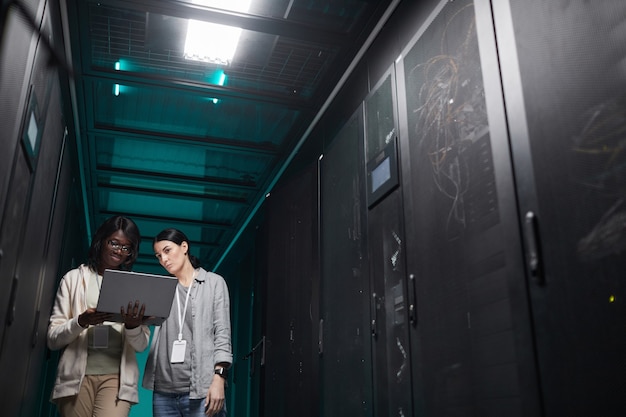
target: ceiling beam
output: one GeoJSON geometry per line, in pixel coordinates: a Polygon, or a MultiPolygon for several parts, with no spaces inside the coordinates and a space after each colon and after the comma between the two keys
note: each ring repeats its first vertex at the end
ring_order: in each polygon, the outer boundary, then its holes
{"type": "MultiPolygon", "coordinates": [[[[160,181],[194,185],[206,187],[208,185],[226,189],[237,189],[246,192],[257,191],[258,184],[254,181],[244,181],[234,180],[226,181],[223,179],[217,179],[215,180],[211,177],[199,177],[176,174],[171,173],[163,174],[152,171],[148,172],[144,171],[124,169],[115,169],[100,167],[95,171],[95,176],[104,175],[121,175],[132,178],[154,181],[160,181]]],[[[98,181],[98,185],[103,185],[107,186],[109,184],[98,181]]]]}
{"type": "MultiPolygon", "coordinates": [[[[192,247],[196,247],[200,248],[211,249],[219,248],[220,244],[212,242],[196,241],[190,240],[189,242],[192,247]]],[[[145,242],[152,243],[155,236],[147,236],[141,235],[141,242],[145,242]]],[[[138,258],[146,259],[150,259],[154,260],[156,256],[152,255],[146,255],[139,252],[138,258]]]]}
{"type": "Polygon", "coordinates": [[[254,91],[237,88],[216,85],[188,80],[173,78],[173,77],[147,73],[134,73],[123,71],[119,71],[108,68],[91,66],[93,67],[84,70],[81,77],[88,80],[107,80],[116,84],[165,88],[210,96],[239,98],[258,102],[262,102],[279,105],[288,108],[302,111],[312,109],[313,105],[308,100],[297,97],[254,90],[254,91]]]}
{"type": "MultiPolygon", "coordinates": [[[[134,212],[132,210],[128,210],[123,214],[135,221],[140,220],[158,222],[169,225],[173,227],[176,225],[184,225],[196,227],[200,226],[207,229],[214,229],[224,231],[232,231],[233,225],[229,223],[223,223],[209,222],[202,220],[193,220],[186,218],[179,218],[168,216],[145,215],[144,213],[134,212]]],[[[106,218],[116,215],[120,213],[106,210],[98,210],[95,215],[106,218]]]]}
{"type": "Polygon", "coordinates": [[[258,144],[256,143],[232,138],[204,137],[199,137],[177,134],[126,128],[121,127],[98,124],[93,127],[89,128],[87,132],[90,137],[96,136],[113,138],[118,137],[139,141],[156,142],[167,142],[187,146],[195,145],[205,150],[218,150],[234,154],[260,157],[275,158],[279,153],[278,145],[269,145],[265,143],[258,144]]]}
{"type": "Polygon", "coordinates": [[[178,198],[179,200],[198,201],[203,202],[212,201],[232,203],[234,205],[247,206],[247,200],[241,198],[223,197],[206,194],[200,194],[188,192],[174,191],[159,189],[151,189],[144,187],[137,187],[99,182],[98,185],[99,190],[104,190],[109,189],[117,191],[123,191],[132,193],[133,195],[154,196],[169,198],[167,197],[178,198]]]}

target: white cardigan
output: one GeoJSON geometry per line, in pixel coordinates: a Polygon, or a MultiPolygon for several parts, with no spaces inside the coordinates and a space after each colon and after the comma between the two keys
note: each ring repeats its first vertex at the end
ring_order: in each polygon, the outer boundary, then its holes
{"type": "MultiPolygon", "coordinates": [[[[84,264],[79,267],[68,272],[62,279],[59,286],[49,323],[47,335],[47,345],[52,350],[57,350],[65,348],[61,354],[57,370],[57,375],[51,397],[52,401],[64,397],[76,395],[79,391],[85,372],[87,361],[88,342],[86,329],[78,325],[78,316],[88,308],[86,298],[89,275],[94,273],[84,264]]],[[[120,384],[118,398],[132,403],[138,403],[138,385],[139,371],[135,353],[145,350],[149,342],[150,330],[148,326],[143,325],[133,329],[124,328],[123,337],[124,342],[120,370],[120,384]]]]}

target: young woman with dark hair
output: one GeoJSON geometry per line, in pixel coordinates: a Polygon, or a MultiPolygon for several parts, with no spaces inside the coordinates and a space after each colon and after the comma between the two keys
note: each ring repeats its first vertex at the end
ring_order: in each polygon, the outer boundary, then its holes
{"type": "Polygon", "coordinates": [[[203,269],[198,259],[191,254],[189,240],[184,233],[176,229],[164,229],[154,240],[153,245],[156,257],[164,268],[178,279],[175,298],[168,319],[155,329],[144,375],[143,386],[153,391],[153,417],[181,416],[185,417],[226,416],[225,393],[227,373],[232,361],[229,295],[225,280],[221,276],[203,269]]]}
{"type": "Polygon", "coordinates": [[[129,303],[126,310],[122,307],[123,323],[108,322],[110,315],[96,310],[104,269],[130,269],[137,258],[140,240],[139,229],[133,221],[123,216],[114,216],[104,222],[93,237],[89,251],[87,263],[67,272],[61,280],[50,319],[47,336],[49,349],[62,351],[58,365],[56,378],[51,400],[55,402],[62,417],[128,417],[131,405],[138,402],[138,382],[139,372],[135,353],[146,349],[151,331],[143,323],[144,308],[139,306],[139,302],[129,303]]]}

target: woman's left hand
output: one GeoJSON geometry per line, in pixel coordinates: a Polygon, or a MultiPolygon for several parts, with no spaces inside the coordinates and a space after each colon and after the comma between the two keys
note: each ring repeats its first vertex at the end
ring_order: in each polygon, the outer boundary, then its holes
{"type": "Polygon", "coordinates": [[[125,327],[128,329],[132,329],[137,327],[143,324],[144,318],[145,308],[145,304],[140,304],[138,300],[133,303],[132,301],[128,303],[128,306],[125,313],[124,306],[121,307],[121,314],[124,320],[125,327]]]}
{"type": "Polygon", "coordinates": [[[215,416],[223,409],[225,401],[225,380],[220,376],[214,374],[214,378],[209,388],[205,402],[205,414],[209,417],[215,416]]]}

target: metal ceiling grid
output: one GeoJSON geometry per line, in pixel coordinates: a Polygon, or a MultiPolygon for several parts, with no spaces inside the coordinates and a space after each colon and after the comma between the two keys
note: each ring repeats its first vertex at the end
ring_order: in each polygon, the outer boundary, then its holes
{"type": "Polygon", "coordinates": [[[209,270],[217,263],[239,235],[280,173],[316,113],[390,2],[357,0],[254,0],[249,14],[228,12],[177,0],[67,0],[69,29],[75,77],[72,81],[78,95],[75,107],[85,188],[86,209],[94,228],[112,214],[123,213],[136,220],[144,237],[136,270],[162,273],[152,254],[152,238],[165,227],[178,227],[189,236],[193,252],[209,270]],[[191,18],[241,27],[242,33],[236,55],[228,67],[185,60],[182,50],[186,21],[191,18]]]}
{"type": "Polygon", "coordinates": [[[251,89],[256,92],[265,90],[277,94],[283,94],[286,98],[301,97],[310,98],[322,78],[323,72],[331,68],[326,64],[337,56],[338,48],[336,43],[324,43],[250,31],[243,31],[237,54],[227,69],[215,64],[190,61],[184,58],[183,53],[186,19],[152,13],[143,13],[131,10],[124,11],[90,3],[88,12],[91,43],[91,66],[96,69],[113,70],[121,61],[121,71],[147,73],[202,83],[215,84],[216,72],[225,72],[230,86],[234,88],[251,89]]]}

